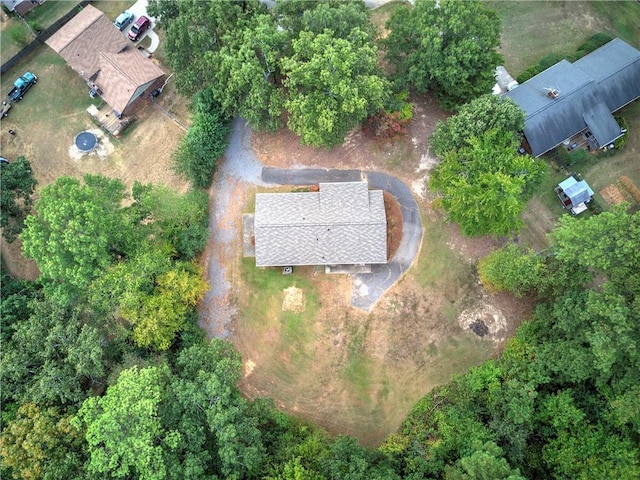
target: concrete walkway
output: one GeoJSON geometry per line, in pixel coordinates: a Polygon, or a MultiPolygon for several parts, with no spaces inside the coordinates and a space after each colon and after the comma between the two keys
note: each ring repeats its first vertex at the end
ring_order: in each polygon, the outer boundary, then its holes
{"type": "Polygon", "coordinates": [[[385,190],[395,197],[400,204],[403,217],[403,225],[402,240],[394,257],[386,265],[372,265],[371,273],[352,274],[352,290],[351,305],[368,312],[372,310],[376,303],[384,294],[410,267],[419,251],[422,239],[422,225],[417,204],[409,188],[397,178],[384,173],[355,170],[291,169],[264,168],[262,172],[262,182],[267,183],[293,185],[313,185],[324,182],[358,181],[366,178],[371,188],[385,190]]]}

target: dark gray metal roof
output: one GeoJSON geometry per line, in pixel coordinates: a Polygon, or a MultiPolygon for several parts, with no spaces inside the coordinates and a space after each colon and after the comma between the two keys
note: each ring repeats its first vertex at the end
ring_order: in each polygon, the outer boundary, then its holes
{"type": "Polygon", "coordinates": [[[378,264],[387,262],[386,223],[383,195],[381,190],[369,191],[367,182],[342,182],[338,183],[320,183],[318,192],[257,194],[254,221],[256,266],[311,265],[358,264],[378,264]]]}
{"type": "Polygon", "coordinates": [[[525,111],[526,117],[524,133],[535,157],[541,155],[575,134],[589,128],[601,146],[607,145],[620,136],[620,129],[611,114],[625,105],[640,97],[640,52],[619,39],[615,39],[602,47],[573,63],[563,60],[504,95],[512,99],[525,111]],[[559,94],[554,98],[548,94],[550,90],[556,90],[559,94]]]}

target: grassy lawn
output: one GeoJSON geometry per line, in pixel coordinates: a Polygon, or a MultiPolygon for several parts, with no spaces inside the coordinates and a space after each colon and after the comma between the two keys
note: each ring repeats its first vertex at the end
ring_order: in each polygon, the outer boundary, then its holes
{"type": "Polygon", "coordinates": [[[502,52],[505,58],[505,66],[514,77],[549,53],[571,54],[595,32],[608,32],[614,36],[618,35],[638,47],[640,40],[640,5],[636,2],[542,1],[491,1],[486,3],[498,11],[503,21],[502,42],[502,52]]]}
{"type": "MultiPolygon", "coordinates": [[[[22,101],[15,104],[7,118],[2,121],[2,127],[15,129],[20,136],[20,142],[32,136],[36,138],[42,134],[49,140],[45,142],[34,142],[29,153],[32,158],[41,158],[44,165],[56,161],[56,157],[66,156],[66,151],[78,131],[92,125],[85,111],[94,100],[89,97],[86,85],[82,78],[66,65],[65,61],[48,46],[43,45],[18,65],[6,73],[6,78],[15,78],[28,69],[38,76],[38,83],[29,90],[22,101]]],[[[14,143],[2,146],[12,153],[14,143]]]]}
{"type": "MultiPolygon", "coordinates": [[[[21,20],[14,16],[10,16],[6,22],[3,22],[0,32],[0,54],[3,63],[19,52],[20,50],[34,39],[33,35],[31,33],[21,20]]],[[[3,86],[6,86],[5,81],[3,81],[3,86]]]]}
{"type": "Polygon", "coordinates": [[[37,7],[27,14],[25,18],[33,30],[43,30],[49,27],[59,19],[73,9],[77,5],[78,1],[52,1],[50,0],[37,7]]]}
{"type": "Polygon", "coordinates": [[[635,47],[640,49],[640,3],[628,0],[626,1],[594,1],[590,2],[592,7],[597,14],[602,18],[608,19],[611,25],[610,33],[614,33],[621,38],[635,47]]]}

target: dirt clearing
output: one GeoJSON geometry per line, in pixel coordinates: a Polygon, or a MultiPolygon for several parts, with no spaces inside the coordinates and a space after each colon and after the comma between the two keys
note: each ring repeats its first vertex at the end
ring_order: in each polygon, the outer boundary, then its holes
{"type": "MultiPolygon", "coordinates": [[[[469,239],[462,236],[456,226],[446,222],[441,212],[432,210],[424,181],[437,161],[429,154],[426,140],[443,114],[430,97],[417,97],[415,101],[415,115],[406,138],[397,142],[378,142],[365,137],[359,130],[351,132],[344,145],[329,151],[303,147],[292,133],[284,129],[275,135],[253,134],[253,149],[266,165],[276,167],[306,166],[316,168],[366,169],[386,172],[396,176],[423,193],[419,201],[425,232],[421,254],[415,265],[379,302],[370,314],[350,307],[351,277],[343,275],[327,275],[312,267],[296,267],[292,275],[282,275],[281,269],[257,269],[252,259],[241,259],[242,243],[239,237],[232,248],[225,247],[213,253],[226,270],[226,280],[233,286],[231,295],[238,312],[234,317],[232,340],[243,355],[245,369],[241,387],[248,397],[269,396],[286,411],[324,426],[332,433],[349,433],[369,445],[375,445],[397,427],[414,403],[436,385],[446,383],[452,374],[464,372],[501,349],[505,340],[531,311],[530,304],[505,296],[489,296],[477,281],[474,262],[501,244],[490,238],[469,239]],[[479,321],[486,327],[474,330],[469,325],[479,321]]],[[[240,223],[242,213],[250,212],[256,187],[248,187],[250,193],[236,196],[225,208],[224,219],[240,223]]],[[[391,223],[397,223],[393,199],[388,197],[387,206],[391,223]]],[[[390,229],[391,245],[401,237],[401,231],[390,229]]]]}

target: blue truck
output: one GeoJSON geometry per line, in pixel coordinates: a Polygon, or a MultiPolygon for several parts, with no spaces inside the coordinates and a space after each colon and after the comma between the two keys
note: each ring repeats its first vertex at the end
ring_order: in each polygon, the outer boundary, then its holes
{"type": "Polygon", "coordinates": [[[25,74],[20,77],[14,82],[14,86],[8,94],[11,101],[18,101],[22,99],[24,94],[35,84],[37,83],[37,76],[30,72],[26,72],[25,74]]]}

